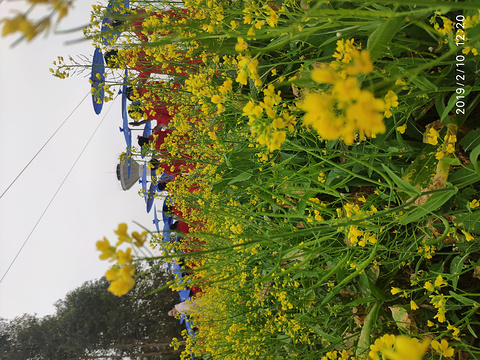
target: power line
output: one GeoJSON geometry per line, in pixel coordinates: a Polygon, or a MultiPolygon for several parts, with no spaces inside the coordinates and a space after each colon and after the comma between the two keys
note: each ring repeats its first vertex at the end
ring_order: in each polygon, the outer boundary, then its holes
{"type": "Polygon", "coordinates": [[[45,147],[52,139],[56,134],[64,125],[77,109],[80,106],[90,93],[90,90],[85,96],[73,110],[62,123],[50,137],[27,164],[16,177],[5,190],[0,196],[0,200],[5,194],[17,180],[33,161],[45,147]]]}
{"type": "Polygon", "coordinates": [[[5,272],[0,280],[0,284],[1,284],[22,251],[33,233],[54,200],[66,181],[76,165],[90,143],[96,133],[108,114],[112,107],[114,102],[113,101],[111,105],[99,123],[91,136],[77,158],[53,196],[38,220],[24,242],[5,272]]]}

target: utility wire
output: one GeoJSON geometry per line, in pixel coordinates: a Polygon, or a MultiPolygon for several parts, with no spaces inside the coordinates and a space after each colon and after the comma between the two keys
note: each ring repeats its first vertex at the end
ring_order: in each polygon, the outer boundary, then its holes
{"type": "MultiPolygon", "coordinates": [[[[33,157],[10,184],[4,191],[0,196],[0,200],[5,194],[18,179],[33,161],[45,147],[52,139],[56,134],[64,125],[77,109],[83,102],[91,92],[89,91],[85,96],[73,110],[67,117],[63,122],[57,129],[44,144],[33,157]]],[[[0,0],[1,3],[2,0],[0,0]]]]}
{"type": "Polygon", "coordinates": [[[90,143],[96,133],[108,114],[112,107],[115,101],[113,101],[111,105],[99,123],[91,136],[77,158],[70,169],[60,185],[53,196],[38,220],[24,242],[5,272],[0,280],[0,284],[1,284],[22,251],[33,233],[54,200],[66,181],[76,165],[90,143]]]}

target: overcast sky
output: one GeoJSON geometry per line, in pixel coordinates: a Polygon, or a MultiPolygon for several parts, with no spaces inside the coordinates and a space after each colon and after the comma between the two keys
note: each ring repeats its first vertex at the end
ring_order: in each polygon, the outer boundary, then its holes
{"type": "MultiPolygon", "coordinates": [[[[0,285],[0,317],[11,318],[27,313],[43,316],[54,312],[54,302],[64,297],[66,293],[86,281],[98,278],[104,274],[110,264],[99,259],[94,244],[105,236],[115,242],[114,230],[120,222],[128,222],[130,230],[140,230],[132,221],[136,221],[152,229],[153,209],[150,215],[146,213],[144,200],[138,195],[139,185],[126,192],[122,191],[114,173],[118,155],[126,149],[124,139],[118,128],[121,124],[121,110],[120,97],[113,103],[106,103],[100,116],[94,113],[90,96],[82,102],[90,87],[88,77],[80,76],[63,80],[53,77],[49,70],[57,56],[75,56],[81,54],[91,57],[94,49],[88,41],[66,46],[64,42],[81,37],[81,32],[40,37],[29,43],[23,42],[14,48],[9,48],[17,36],[0,37],[0,195],[4,191],[64,121],[76,106],[81,104],[66,123],[0,200],[0,278],[2,277],[47,207],[100,122],[101,125],[0,285]]],[[[59,29],[69,29],[88,23],[91,5],[99,2],[89,0],[76,1],[71,14],[60,24],[59,29]]],[[[11,13],[10,8],[21,8],[25,2],[0,2],[0,19],[11,13]]]]}

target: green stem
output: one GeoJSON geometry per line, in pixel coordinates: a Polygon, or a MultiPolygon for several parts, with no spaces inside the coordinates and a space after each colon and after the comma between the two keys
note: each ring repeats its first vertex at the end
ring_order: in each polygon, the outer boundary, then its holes
{"type": "Polygon", "coordinates": [[[321,306],[325,305],[328,301],[330,301],[332,297],[336,295],[346,283],[350,282],[353,278],[360,274],[374,259],[376,255],[377,250],[377,246],[375,246],[370,255],[356,270],[356,271],[351,274],[345,278],[330,291],[328,295],[324,298],[320,305],[321,306]]]}

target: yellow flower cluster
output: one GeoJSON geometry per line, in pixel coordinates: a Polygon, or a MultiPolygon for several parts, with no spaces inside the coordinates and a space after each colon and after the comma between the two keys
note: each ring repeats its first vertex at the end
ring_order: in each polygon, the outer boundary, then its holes
{"type": "MultiPolygon", "coordinates": [[[[377,234],[372,232],[362,230],[356,225],[352,225],[348,227],[346,235],[346,241],[349,246],[359,246],[364,247],[368,244],[373,245],[377,243],[377,234]]],[[[377,211],[375,207],[370,208],[373,210],[365,211],[362,210],[359,205],[347,202],[342,209],[337,209],[337,213],[340,218],[343,214],[348,218],[354,217],[359,218],[372,214],[377,211]]],[[[367,199],[362,198],[363,201],[367,199]]]]}
{"type": "MultiPolygon", "coordinates": [[[[456,135],[452,134],[448,131],[444,138],[444,142],[442,146],[438,149],[435,155],[436,159],[439,160],[446,156],[450,155],[455,153],[455,145],[457,141],[457,139],[456,135]]],[[[431,127],[430,132],[427,136],[428,140],[433,139],[430,143],[434,145],[437,145],[433,143],[438,143],[438,141],[434,135],[438,134],[438,132],[432,128],[431,127]],[[430,134],[433,129],[433,135],[430,135],[430,134]]]]}
{"type": "Polygon", "coordinates": [[[386,359],[395,360],[403,360],[407,359],[412,360],[421,360],[429,345],[429,340],[423,340],[421,343],[418,339],[409,337],[405,335],[398,335],[386,334],[375,340],[374,344],[370,346],[369,357],[374,360],[386,359]]]}
{"type": "Polygon", "coordinates": [[[328,352],[326,355],[321,358],[321,360],[355,360],[355,357],[354,357],[352,352],[350,351],[345,350],[339,351],[335,350],[335,351],[328,352]]]}
{"type": "Polygon", "coordinates": [[[437,145],[438,143],[439,132],[433,127],[429,127],[424,134],[424,142],[425,142],[432,145],[437,145]]]}
{"type": "Polygon", "coordinates": [[[423,255],[426,259],[432,259],[433,255],[435,254],[436,248],[436,247],[432,245],[424,244],[423,246],[419,246],[417,249],[417,251],[418,253],[423,255]]]}
{"type": "Polygon", "coordinates": [[[474,199],[470,202],[469,203],[469,207],[470,209],[474,209],[478,207],[480,207],[480,201],[478,199],[474,199]]]}
{"type": "Polygon", "coordinates": [[[259,76],[257,67],[259,62],[256,58],[252,59],[250,55],[237,55],[237,70],[238,68],[237,74],[236,81],[243,85],[247,85],[249,78],[253,80],[255,86],[262,86],[262,81],[259,76]]]}
{"type": "Polygon", "coordinates": [[[441,342],[434,340],[431,343],[432,348],[438,353],[443,356],[446,357],[452,357],[454,353],[454,349],[450,347],[449,346],[448,341],[442,338],[441,342]]]}
{"type": "Polygon", "coordinates": [[[253,37],[256,35],[256,30],[259,30],[263,28],[266,23],[271,29],[277,26],[279,18],[278,12],[284,11],[284,8],[280,9],[276,11],[273,7],[278,8],[272,3],[265,4],[263,7],[260,7],[258,2],[254,1],[248,1],[243,10],[242,10],[244,14],[243,21],[244,24],[252,25],[248,31],[246,36],[253,37]]]}
{"type": "Polygon", "coordinates": [[[218,89],[218,94],[213,95],[211,98],[211,102],[217,105],[217,114],[221,114],[225,109],[225,108],[223,104],[226,100],[228,92],[229,94],[232,90],[232,86],[233,82],[232,79],[229,78],[228,77],[218,89]]]}
{"type": "Polygon", "coordinates": [[[32,23],[22,14],[18,14],[17,16],[11,19],[3,19],[4,24],[2,32],[2,36],[5,36],[11,33],[16,33],[14,32],[20,31],[26,39],[30,41],[37,35],[36,30],[36,26],[32,23]]]}
{"type": "MultiPolygon", "coordinates": [[[[463,29],[457,25],[457,30],[455,38],[457,39],[461,39],[463,43],[468,41],[467,33],[465,30],[472,28],[480,23],[480,10],[479,13],[472,16],[466,16],[463,22],[463,29]]],[[[476,56],[480,55],[477,47],[465,46],[462,51],[463,54],[467,55],[471,53],[472,55],[476,56]]]]}
{"type": "Polygon", "coordinates": [[[121,267],[117,265],[114,266],[106,272],[106,279],[111,282],[108,291],[109,291],[116,296],[122,296],[126,294],[134,287],[135,283],[134,275],[136,270],[135,265],[129,264],[121,267]]]}
{"type": "Polygon", "coordinates": [[[444,36],[450,33],[454,28],[454,24],[450,19],[446,17],[441,15],[441,12],[437,11],[434,16],[430,19],[430,23],[434,26],[434,28],[440,35],[444,36]]]}
{"type": "Polygon", "coordinates": [[[5,36],[9,34],[19,32],[29,41],[30,41],[39,34],[48,30],[53,22],[52,19],[57,14],[57,22],[67,15],[69,9],[73,2],[66,0],[28,0],[31,6],[28,11],[23,14],[19,13],[14,18],[6,18],[1,20],[0,23],[4,23],[2,31],[2,36],[5,36]],[[26,15],[38,4],[44,5],[48,7],[52,14],[35,22],[31,20],[27,19],[26,15]]]}
{"type": "MultiPolygon", "coordinates": [[[[191,74],[185,81],[185,90],[193,95],[192,100],[196,102],[202,106],[203,113],[208,116],[211,112],[209,106],[203,106],[205,105],[209,105],[208,100],[211,100],[215,94],[215,90],[211,83],[209,77],[205,74],[196,73],[198,74],[191,74]]],[[[217,103],[213,101],[213,99],[212,102],[217,103]]]]}
{"type": "Polygon", "coordinates": [[[306,112],[303,119],[306,126],[312,126],[324,140],[342,139],[346,144],[351,145],[356,140],[362,140],[366,137],[376,137],[377,134],[384,133],[386,129],[383,120],[384,116],[388,117],[392,115],[391,108],[398,106],[398,96],[391,90],[386,94],[385,99],[378,99],[370,91],[362,89],[361,85],[355,76],[360,73],[368,74],[374,70],[368,51],[361,51],[353,45],[353,40],[345,42],[340,42],[337,48],[338,52],[334,56],[338,59],[329,65],[322,65],[311,72],[312,79],[324,88],[315,92],[306,93],[304,100],[297,106],[306,112]]]}
{"type": "Polygon", "coordinates": [[[446,306],[447,298],[437,290],[448,285],[441,275],[438,275],[434,282],[433,286],[430,281],[425,282],[424,287],[428,292],[435,292],[436,295],[430,295],[430,302],[437,310],[437,314],[433,317],[441,323],[446,321],[445,315],[447,311],[446,306]]]}
{"type": "Polygon", "coordinates": [[[133,260],[132,252],[132,248],[130,247],[125,250],[119,248],[122,244],[127,243],[131,244],[137,247],[142,247],[147,239],[147,232],[142,232],[141,234],[135,231],[130,235],[127,232],[127,225],[123,223],[118,226],[114,233],[118,236],[118,240],[115,246],[111,245],[107,238],[102,239],[96,243],[97,250],[101,251],[100,259],[112,261],[116,261],[116,264],[106,272],[106,277],[111,283],[108,289],[110,292],[117,296],[121,296],[126,294],[134,287],[135,283],[134,274],[135,276],[135,265],[131,264],[133,260]]]}
{"type": "Polygon", "coordinates": [[[445,322],[447,320],[446,319],[445,315],[447,311],[446,308],[447,297],[446,299],[444,295],[440,294],[441,295],[432,295],[430,296],[432,305],[437,309],[437,313],[434,317],[434,319],[436,318],[441,323],[445,322]]]}
{"type": "Polygon", "coordinates": [[[266,145],[269,152],[271,152],[280,148],[281,144],[286,140],[286,130],[292,131],[296,122],[295,117],[284,110],[279,111],[277,108],[281,101],[280,91],[275,92],[275,88],[271,83],[263,90],[264,98],[257,105],[252,98],[243,108],[243,115],[248,117],[251,133],[252,135],[260,145],[266,145]],[[266,119],[263,114],[267,115],[266,119]]]}

